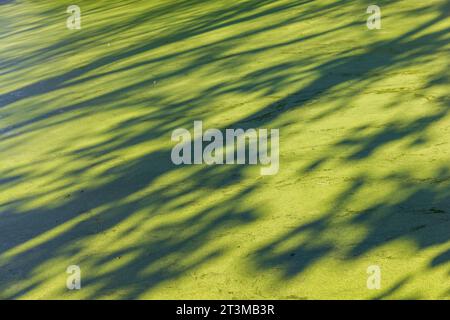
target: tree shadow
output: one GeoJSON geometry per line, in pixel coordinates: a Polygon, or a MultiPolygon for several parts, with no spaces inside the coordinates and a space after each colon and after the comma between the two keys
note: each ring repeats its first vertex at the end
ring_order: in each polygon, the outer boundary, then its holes
{"type": "MultiPolygon", "coordinates": [[[[114,2],[105,11],[111,22],[53,42],[27,55],[8,56],[3,65],[11,74],[20,73],[40,60],[49,63],[72,52],[81,56],[84,50],[109,37],[132,34],[136,39],[131,45],[109,50],[101,49],[76,67],[21,80],[10,78],[8,90],[0,95],[0,108],[6,124],[0,127],[2,153],[14,157],[18,141],[82,123],[93,117],[107,121],[112,114],[119,119],[99,130],[99,139],[80,144],[87,137],[81,130],[49,150],[43,158],[5,166],[0,181],[0,188],[12,195],[0,204],[0,291],[3,298],[19,298],[43,288],[51,288],[52,279],[60,270],[41,271],[60,261],[74,261],[90,271],[83,279],[83,285],[90,288],[83,298],[101,298],[120,293],[120,297],[134,299],[155,292],[177,279],[203,276],[203,268],[239,251],[231,234],[241,235],[264,219],[269,200],[263,199],[255,204],[255,197],[274,184],[249,175],[250,169],[244,166],[211,166],[177,167],[170,162],[170,132],[179,127],[188,127],[201,117],[216,128],[294,128],[293,134],[299,136],[322,121],[337,118],[357,100],[358,95],[387,80],[387,76],[430,61],[444,53],[448,44],[448,27],[438,27],[447,17],[450,1],[405,12],[406,16],[434,13],[430,18],[407,29],[398,36],[376,39],[361,48],[351,44],[334,53],[309,52],[299,57],[288,51],[314,42],[315,46],[363,26],[364,19],[347,20],[300,36],[260,42],[266,37],[306,22],[312,23],[322,15],[334,20],[352,7],[351,1],[267,1],[238,2],[220,6],[211,1],[171,1],[148,6],[139,12],[131,9],[138,1],[114,2]],[[241,113],[234,112],[235,101],[247,97],[259,105],[241,113]],[[51,184],[29,194],[24,191],[29,181],[44,181],[51,184]],[[304,110],[312,114],[300,128],[291,116],[304,110]],[[195,91],[187,86],[196,73],[211,80],[199,83],[195,91]],[[263,63],[253,59],[273,54],[281,56],[287,51],[286,57],[263,63]],[[46,168],[54,154],[63,159],[63,163],[46,168]],[[147,36],[141,36],[144,29],[153,24],[158,26],[147,36]],[[114,10],[131,11],[117,21],[114,10]],[[188,81],[186,87],[175,87],[178,81],[188,81]],[[14,118],[12,112],[17,109],[24,114],[14,118]],[[171,21],[167,29],[158,21],[171,21]],[[186,92],[172,93],[181,88],[186,92]]],[[[428,147],[442,141],[428,133],[448,116],[448,97],[429,91],[449,85],[444,69],[429,74],[427,85],[412,93],[393,92],[393,100],[399,105],[417,93],[434,104],[429,110],[403,118],[389,118],[380,123],[349,125],[343,136],[338,136],[300,164],[288,162],[293,171],[282,177],[288,181],[299,181],[308,175],[325,182],[322,172],[330,167],[337,173],[350,165],[359,169],[343,181],[341,191],[331,194],[330,205],[317,203],[319,214],[275,235],[267,235],[244,261],[248,268],[264,274],[275,269],[282,275],[276,281],[285,282],[300,275],[330,256],[338,255],[344,262],[358,259],[399,240],[414,242],[417,253],[449,243],[449,165],[430,165],[430,171],[422,178],[408,165],[399,165],[394,172],[371,173],[371,159],[395,143],[407,144],[398,149],[399,155],[416,147],[428,147]],[[365,235],[343,246],[338,238],[353,230],[365,230],[365,235]],[[374,185],[389,186],[375,197],[361,202],[374,185]]],[[[450,259],[447,248],[429,261],[429,269],[446,267],[450,259]]],[[[413,275],[395,284],[378,298],[389,298],[413,280],[413,275]]],[[[93,3],[87,12],[92,16],[102,9],[93,3]]],[[[49,15],[55,8],[42,7],[42,14],[49,15]]],[[[388,110],[396,108],[387,102],[382,105],[388,110]]],[[[61,295],[64,287],[53,291],[61,295]]]]}

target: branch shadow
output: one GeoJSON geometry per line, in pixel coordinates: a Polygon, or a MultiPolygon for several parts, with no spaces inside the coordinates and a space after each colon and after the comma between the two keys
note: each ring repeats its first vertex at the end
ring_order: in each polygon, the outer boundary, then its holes
{"type": "MultiPolygon", "coordinates": [[[[100,131],[103,139],[82,147],[55,148],[55,154],[64,153],[68,163],[79,163],[77,168],[66,167],[55,173],[55,188],[30,195],[17,196],[0,204],[0,290],[2,298],[19,298],[48,285],[50,276],[38,273],[53,261],[77,257],[93,271],[83,279],[84,286],[91,288],[84,298],[102,298],[120,292],[122,297],[132,299],[151,293],[173,281],[191,275],[198,277],[198,270],[237,250],[234,243],[228,245],[219,241],[222,234],[240,233],[263,219],[265,203],[253,204],[250,199],[267,187],[257,179],[248,177],[246,166],[213,166],[178,167],[170,163],[170,134],[175,128],[186,127],[200,117],[210,119],[220,112],[227,118],[217,128],[267,128],[276,125],[287,129],[294,121],[289,116],[299,110],[315,108],[315,102],[337,101],[333,108],[319,108],[306,126],[337,116],[350,105],[359,93],[384,80],[387,73],[430,60],[446,50],[449,28],[435,28],[447,17],[450,1],[443,1],[441,6],[430,6],[436,16],[394,38],[376,40],[359,52],[352,46],[324,59],[311,53],[307,58],[292,56],[254,67],[252,59],[260,54],[287,50],[293,45],[304,45],[359,27],[358,22],[347,22],[310,34],[242,49],[242,43],[323,15],[335,18],[351,4],[344,0],[326,4],[309,1],[247,1],[215,7],[213,1],[191,1],[166,2],[134,14],[112,24],[58,41],[27,56],[19,56],[4,63],[12,74],[40,60],[49,61],[73,51],[80,52],[103,37],[139,30],[157,20],[167,20],[173,22],[173,29],[135,41],[134,46],[101,54],[78,67],[21,85],[0,95],[0,108],[6,115],[16,108],[30,108],[31,113],[0,127],[2,153],[13,154],[17,139],[86,120],[93,116],[137,112],[100,131]],[[180,81],[199,70],[212,77],[227,72],[227,80],[200,85],[198,89],[175,95],[151,89],[159,84],[180,81]],[[240,117],[226,117],[231,111],[219,105],[233,95],[264,101],[263,106],[240,117]],[[72,102],[63,95],[68,91],[92,86],[93,92],[72,102]],[[187,9],[194,17],[178,22],[173,11],[187,9]],[[207,43],[194,42],[199,36],[225,33],[207,43]],[[40,204],[38,200],[65,192],[64,199],[40,204]],[[115,77],[124,77],[120,85],[97,89],[115,77]],[[161,53],[157,50],[179,43],[177,51],[161,53]],[[233,70],[251,65],[251,71],[233,76],[233,70]],[[89,173],[88,187],[79,187],[79,178],[89,173]],[[135,157],[124,155],[134,148],[145,150],[135,157]],[[106,242],[93,251],[89,247],[100,239],[106,242]],[[167,64],[180,63],[176,69],[163,69],[167,64]],[[59,107],[43,107],[55,99],[59,107]],[[300,15],[288,15],[293,10],[299,10],[300,15]],[[288,93],[282,90],[287,87],[296,88],[288,93]]],[[[300,275],[323,259],[339,253],[344,261],[351,261],[396,241],[406,239],[414,243],[418,253],[433,247],[448,244],[450,219],[449,166],[436,166],[426,179],[420,181],[411,167],[371,178],[369,168],[351,177],[341,192],[332,198],[333,206],[311,221],[297,225],[260,245],[246,262],[262,274],[274,269],[281,270],[281,283],[300,275]],[[355,212],[350,209],[373,184],[394,185],[396,194],[384,193],[355,212]],[[367,231],[357,243],[341,249],[329,236],[337,227],[344,233],[353,228],[367,231]]],[[[345,136],[326,146],[322,155],[313,156],[304,167],[287,177],[294,180],[319,173],[344,152],[335,168],[364,163],[385,147],[400,142],[428,146],[432,141],[427,133],[433,126],[448,118],[448,96],[433,99],[438,106],[419,116],[388,120],[375,129],[362,126],[350,128],[345,136]]],[[[28,180],[42,179],[50,174],[43,159],[4,170],[0,190],[26,188],[28,180]]],[[[444,267],[450,262],[448,248],[429,262],[429,269],[444,267]]],[[[448,78],[439,73],[430,78],[424,91],[448,85],[448,78]]],[[[412,276],[401,281],[376,298],[389,298],[411,281],[412,276]]],[[[139,1],[116,2],[109,10],[128,10],[139,1]]],[[[76,145],[76,137],[64,143],[76,145]]],[[[395,97],[401,102],[404,98],[401,92],[395,97]]]]}

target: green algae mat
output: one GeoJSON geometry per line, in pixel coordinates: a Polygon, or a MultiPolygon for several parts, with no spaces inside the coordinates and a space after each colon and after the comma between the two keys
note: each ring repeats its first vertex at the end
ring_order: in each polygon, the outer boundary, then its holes
{"type": "Polygon", "coordinates": [[[450,0],[369,1],[331,0],[260,0],[46,1],[0,0],[0,298],[7,299],[450,299],[450,107],[449,98],[450,0]],[[194,134],[194,122],[201,122],[204,130],[216,127],[219,133],[231,128],[279,130],[279,168],[270,175],[261,175],[261,164],[173,164],[174,133],[181,128],[194,134]],[[381,8],[381,28],[369,28],[369,5],[381,8]]]}

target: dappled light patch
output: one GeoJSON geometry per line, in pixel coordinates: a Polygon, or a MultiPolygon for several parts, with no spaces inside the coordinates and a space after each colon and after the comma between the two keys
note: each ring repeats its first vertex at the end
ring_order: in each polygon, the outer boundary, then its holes
{"type": "Polygon", "coordinates": [[[382,28],[369,30],[366,25],[368,1],[339,0],[187,1],[81,1],[76,4],[83,10],[80,30],[66,29],[67,7],[73,3],[49,1],[28,2],[0,1],[0,11],[8,25],[0,35],[0,209],[0,298],[287,298],[449,298],[450,197],[448,67],[449,0],[395,2],[377,1],[383,12],[382,28]],[[250,166],[175,165],[171,160],[173,130],[190,127],[199,119],[205,127],[223,131],[229,128],[280,128],[279,172],[272,176],[261,176],[250,166]],[[81,266],[82,290],[66,291],[66,268],[72,265],[81,266]],[[367,267],[379,264],[383,277],[380,291],[366,289],[367,267]]]}

